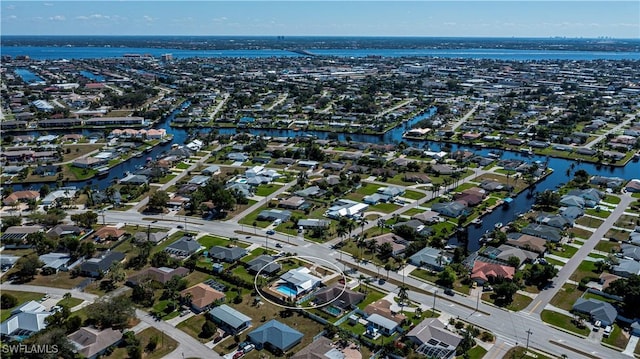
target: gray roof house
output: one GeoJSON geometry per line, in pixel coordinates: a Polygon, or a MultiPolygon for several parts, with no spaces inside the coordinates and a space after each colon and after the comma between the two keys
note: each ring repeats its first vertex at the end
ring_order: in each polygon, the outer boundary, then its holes
{"type": "Polygon", "coordinates": [[[70,254],[66,253],[49,253],[45,254],[39,256],[40,261],[44,262],[44,268],[52,268],[56,270],[56,271],[61,270],[67,270],[66,264],[67,265],[71,258],[70,254]]]}
{"type": "Polygon", "coordinates": [[[417,352],[418,352],[430,358],[439,359],[450,359],[455,357],[456,349],[462,340],[461,336],[446,329],[445,325],[437,318],[429,318],[422,321],[407,333],[407,338],[418,345],[417,352]]]}
{"type": "Polygon", "coordinates": [[[248,271],[252,273],[257,273],[259,270],[261,274],[265,274],[270,275],[277,272],[281,269],[281,265],[277,262],[274,262],[274,257],[267,255],[260,255],[247,263],[247,267],[248,271]]]}
{"type": "Polygon", "coordinates": [[[193,176],[187,183],[190,184],[194,184],[203,187],[207,184],[211,177],[210,176],[200,175],[195,175],[197,176],[193,176]]]}
{"type": "Polygon", "coordinates": [[[511,246],[506,244],[503,244],[496,248],[489,246],[485,250],[482,254],[487,257],[493,259],[499,260],[505,263],[507,263],[511,257],[515,257],[519,259],[520,265],[525,262],[529,262],[533,260],[539,256],[539,254],[534,252],[511,246]]]}
{"type": "MultiPolygon", "coordinates": [[[[369,315],[366,319],[368,322],[367,328],[371,327],[375,329],[384,335],[390,336],[397,331],[398,327],[398,323],[379,314],[376,313],[369,315]]],[[[369,330],[366,331],[369,333],[369,330]]]]}
{"type": "Polygon", "coordinates": [[[316,304],[322,304],[330,302],[332,306],[338,307],[342,309],[349,309],[353,308],[365,298],[364,294],[350,290],[341,284],[334,284],[334,285],[320,289],[314,293],[314,300],[316,304]]]}
{"type": "Polygon", "coordinates": [[[409,258],[409,262],[414,265],[418,267],[426,267],[438,271],[442,271],[446,265],[447,265],[451,262],[451,258],[445,255],[445,252],[439,249],[434,248],[430,247],[425,247],[413,255],[409,258]]]}
{"type": "Polygon", "coordinates": [[[640,247],[635,245],[629,244],[622,244],[621,247],[623,256],[632,259],[636,261],[640,261],[640,247]]]}
{"type": "Polygon", "coordinates": [[[562,196],[559,203],[564,206],[573,206],[581,208],[585,208],[585,201],[582,197],[574,195],[566,195],[562,196]]]}
{"type": "Polygon", "coordinates": [[[211,165],[201,171],[202,174],[211,176],[214,175],[219,174],[221,170],[219,166],[215,165],[211,165]]]}
{"type": "Polygon", "coordinates": [[[561,207],[559,211],[560,215],[566,219],[571,223],[573,224],[574,220],[584,215],[584,210],[578,207],[572,206],[568,207],[561,207]]]}
{"type": "Polygon", "coordinates": [[[593,298],[585,299],[581,297],[577,299],[571,310],[581,313],[589,314],[592,322],[601,321],[602,326],[612,325],[617,317],[618,313],[614,306],[609,303],[598,300],[593,298]]]}
{"type": "Polygon", "coordinates": [[[199,243],[192,237],[187,236],[183,236],[182,238],[166,247],[164,250],[169,253],[175,255],[183,257],[189,256],[198,251],[201,247],[200,243],[199,243]]]}
{"type": "Polygon", "coordinates": [[[279,219],[283,222],[285,222],[289,220],[292,214],[289,210],[268,209],[260,212],[257,218],[259,220],[263,220],[272,221],[278,219],[279,219]]]}
{"type": "Polygon", "coordinates": [[[131,174],[120,180],[121,185],[122,184],[133,185],[141,185],[148,184],[149,180],[147,176],[131,174]]]}
{"type": "Polygon", "coordinates": [[[321,187],[318,186],[310,186],[310,187],[294,192],[295,195],[298,196],[306,198],[309,197],[313,197],[322,195],[325,191],[319,188],[321,187]]]}
{"type": "Polygon", "coordinates": [[[455,218],[467,212],[467,207],[461,203],[457,202],[446,202],[444,203],[437,203],[433,205],[431,209],[433,211],[448,217],[455,218]]]}
{"type": "Polygon", "coordinates": [[[232,152],[227,154],[226,158],[230,160],[244,162],[248,160],[249,158],[250,157],[246,154],[244,153],[232,152]]]}
{"type": "Polygon", "coordinates": [[[251,326],[251,318],[233,308],[232,308],[225,304],[217,306],[208,311],[208,315],[214,322],[226,332],[234,335],[251,326]]]}
{"type": "Polygon", "coordinates": [[[123,335],[121,331],[108,328],[101,331],[91,327],[83,327],[68,336],[69,341],[74,345],[78,353],[82,355],[82,357],[89,359],[93,359],[98,357],[106,351],[110,347],[117,345],[122,339],[123,335]]]}
{"type": "Polygon", "coordinates": [[[338,348],[333,344],[332,340],[327,338],[323,336],[321,336],[309,344],[304,348],[293,355],[290,359],[345,359],[346,355],[338,348]]]}
{"type": "Polygon", "coordinates": [[[234,262],[238,260],[247,254],[246,249],[239,247],[232,247],[214,246],[209,249],[209,256],[213,259],[220,261],[224,261],[230,263],[234,262]]]}
{"type": "Polygon", "coordinates": [[[302,227],[306,229],[309,228],[324,228],[329,227],[329,226],[331,222],[327,220],[317,219],[300,219],[297,223],[299,227],[302,227]]]}
{"type": "Polygon", "coordinates": [[[86,261],[81,264],[79,268],[81,273],[88,276],[95,277],[99,277],[107,273],[111,267],[112,263],[118,262],[122,262],[125,258],[125,254],[120,252],[110,252],[104,256],[100,258],[93,258],[86,261]]]}
{"type": "Polygon", "coordinates": [[[622,277],[629,277],[632,275],[640,275],[640,262],[634,261],[636,260],[621,259],[618,264],[611,267],[611,272],[622,277]]]}
{"type": "Polygon", "coordinates": [[[46,308],[36,301],[29,301],[17,307],[11,311],[11,317],[0,324],[0,332],[3,336],[24,338],[33,335],[46,327],[46,323],[45,319],[53,313],[46,311],[46,308]]]}
{"type": "Polygon", "coordinates": [[[158,243],[162,241],[167,238],[168,234],[167,232],[155,232],[151,233],[143,232],[137,232],[134,234],[134,238],[136,242],[146,242],[147,240],[153,243],[158,243]]]}
{"type": "Polygon", "coordinates": [[[302,333],[274,319],[272,319],[248,334],[248,339],[255,344],[257,349],[267,348],[271,350],[285,352],[301,342],[303,335],[302,333]]]}
{"type": "Polygon", "coordinates": [[[533,236],[542,238],[554,242],[559,242],[562,236],[560,230],[556,228],[541,224],[530,224],[522,229],[522,233],[524,233],[533,236]]]}
{"type": "Polygon", "coordinates": [[[542,224],[557,228],[563,229],[569,226],[573,223],[569,221],[564,217],[560,215],[550,214],[546,213],[542,213],[536,217],[536,222],[542,224]]]}

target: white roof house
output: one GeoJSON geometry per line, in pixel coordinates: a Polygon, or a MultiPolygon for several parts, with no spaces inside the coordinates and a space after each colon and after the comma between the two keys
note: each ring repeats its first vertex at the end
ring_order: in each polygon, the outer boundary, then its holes
{"type": "Polygon", "coordinates": [[[295,269],[289,270],[279,278],[291,287],[296,289],[298,295],[308,291],[314,288],[321,283],[321,279],[317,277],[310,274],[310,270],[305,267],[300,267],[295,269]]]}
{"type": "Polygon", "coordinates": [[[0,334],[8,336],[22,337],[29,336],[45,328],[46,324],[45,319],[53,313],[46,311],[45,307],[39,303],[34,301],[29,301],[14,309],[10,318],[0,324],[0,334]]]}

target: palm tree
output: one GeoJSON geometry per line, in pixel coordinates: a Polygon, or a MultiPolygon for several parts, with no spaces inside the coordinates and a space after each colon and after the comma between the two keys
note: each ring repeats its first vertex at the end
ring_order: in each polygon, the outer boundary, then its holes
{"type": "Polygon", "coordinates": [[[361,227],[361,238],[364,239],[364,227],[369,223],[367,219],[363,216],[362,216],[358,219],[358,223],[361,227]]]}
{"type": "Polygon", "coordinates": [[[405,303],[408,298],[408,289],[407,287],[403,285],[404,286],[399,287],[398,297],[400,305],[403,307],[405,303]]]}

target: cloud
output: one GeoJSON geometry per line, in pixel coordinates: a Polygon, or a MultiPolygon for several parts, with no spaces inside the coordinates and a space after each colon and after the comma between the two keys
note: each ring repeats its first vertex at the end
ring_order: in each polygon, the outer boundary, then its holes
{"type": "Polygon", "coordinates": [[[156,20],[156,19],[153,18],[153,17],[146,15],[145,16],[144,14],[143,19],[148,22],[152,22],[156,20]]]}
{"type": "Polygon", "coordinates": [[[213,18],[213,22],[223,22],[227,20],[228,20],[228,18],[224,16],[221,17],[213,18]]]}
{"type": "Polygon", "coordinates": [[[15,5],[9,5],[5,7],[7,10],[14,10],[16,8],[15,5]]]}
{"type": "Polygon", "coordinates": [[[66,20],[65,16],[60,15],[56,15],[56,16],[49,17],[49,20],[54,21],[64,21],[66,20]]]}
{"type": "Polygon", "coordinates": [[[455,22],[444,22],[443,25],[448,26],[455,26],[458,24],[455,22]]]}
{"type": "Polygon", "coordinates": [[[7,17],[9,18],[8,19],[12,20],[17,19],[17,16],[15,15],[11,15],[7,17]]]}
{"type": "Polygon", "coordinates": [[[111,16],[107,15],[97,14],[90,14],[92,15],[85,16],[83,15],[75,17],[75,19],[82,20],[99,20],[103,19],[107,20],[111,19],[111,16]]]}
{"type": "Polygon", "coordinates": [[[55,5],[52,3],[43,3],[44,7],[45,6],[51,7],[55,5]]]}

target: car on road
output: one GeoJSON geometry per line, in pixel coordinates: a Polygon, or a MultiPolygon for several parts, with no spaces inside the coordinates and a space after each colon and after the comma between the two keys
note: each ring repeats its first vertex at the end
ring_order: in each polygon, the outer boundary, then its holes
{"type": "Polygon", "coordinates": [[[275,233],[275,231],[273,230],[268,230],[267,229],[266,234],[270,235],[274,235],[275,233]]]}
{"type": "Polygon", "coordinates": [[[278,248],[282,248],[283,247],[280,243],[276,243],[275,247],[278,248]]]}
{"type": "Polygon", "coordinates": [[[184,227],[181,225],[177,225],[178,230],[179,229],[183,229],[184,227]]]}
{"type": "Polygon", "coordinates": [[[246,236],[245,239],[249,239],[252,237],[250,236],[246,236]]]}
{"type": "Polygon", "coordinates": [[[453,290],[449,288],[447,288],[444,290],[444,294],[451,296],[454,296],[455,294],[453,290]]]}

